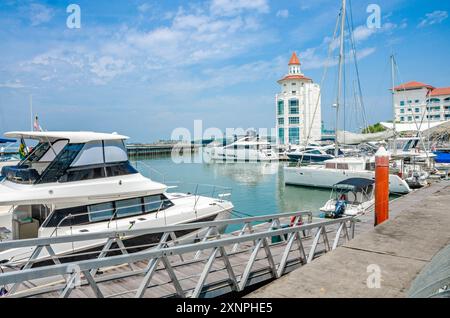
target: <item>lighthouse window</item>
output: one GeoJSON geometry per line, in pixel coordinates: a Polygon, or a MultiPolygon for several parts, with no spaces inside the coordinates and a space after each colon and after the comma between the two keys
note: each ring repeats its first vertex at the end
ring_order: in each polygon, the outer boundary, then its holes
{"type": "Polygon", "coordinates": [[[277,109],[278,115],[283,115],[284,113],[284,102],[285,101],[282,100],[278,101],[278,111],[277,109]]]}
{"type": "Polygon", "coordinates": [[[289,100],[289,113],[292,114],[299,114],[299,104],[298,99],[291,99],[293,100],[289,100]]]}

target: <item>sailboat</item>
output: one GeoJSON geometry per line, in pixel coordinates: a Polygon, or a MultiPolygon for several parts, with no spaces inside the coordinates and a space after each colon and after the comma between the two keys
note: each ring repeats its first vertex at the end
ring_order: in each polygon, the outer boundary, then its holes
{"type": "MultiPolygon", "coordinates": [[[[336,105],[335,159],[325,160],[325,165],[318,165],[287,167],[284,168],[284,178],[285,184],[292,185],[297,185],[313,187],[330,188],[343,181],[350,178],[356,178],[375,179],[374,162],[374,157],[338,157],[339,151],[339,132],[338,128],[339,116],[339,109],[341,101],[344,54],[344,41],[346,14],[346,0],[342,1],[340,32],[340,48],[338,70],[338,89],[336,105]]],[[[410,192],[411,190],[407,183],[400,177],[396,174],[389,174],[389,189],[391,193],[405,194],[410,192]]]]}

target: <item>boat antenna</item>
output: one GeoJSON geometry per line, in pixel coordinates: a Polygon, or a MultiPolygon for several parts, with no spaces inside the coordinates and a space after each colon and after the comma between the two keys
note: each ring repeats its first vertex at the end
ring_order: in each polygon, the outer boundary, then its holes
{"type": "Polygon", "coordinates": [[[338,90],[336,104],[336,114],[335,137],[335,157],[338,157],[339,152],[338,137],[338,133],[339,111],[340,104],[342,89],[342,80],[344,52],[344,42],[345,22],[346,4],[346,0],[342,0],[341,19],[340,42],[339,65],[338,86],[338,90]]]}

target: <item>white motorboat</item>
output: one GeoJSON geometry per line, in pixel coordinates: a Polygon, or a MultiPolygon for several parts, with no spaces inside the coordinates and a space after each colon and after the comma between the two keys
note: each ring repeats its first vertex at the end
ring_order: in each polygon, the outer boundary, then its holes
{"type": "MultiPolygon", "coordinates": [[[[375,166],[374,157],[367,158],[363,157],[344,157],[342,158],[336,158],[325,161],[325,165],[315,165],[291,167],[284,167],[284,180],[286,184],[326,188],[331,188],[336,184],[350,178],[358,178],[375,179],[375,166]]],[[[405,194],[410,192],[411,190],[406,182],[396,174],[389,174],[389,189],[391,193],[405,194]]]]}
{"type": "MultiPolygon", "coordinates": [[[[124,142],[128,137],[119,135],[89,132],[12,132],[5,135],[11,137],[38,140],[38,144],[29,155],[16,166],[4,167],[2,171],[5,177],[0,183],[0,206],[11,206],[13,208],[0,210],[0,240],[10,239],[17,240],[31,238],[82,234],[116,230],[153,228],[185,223],[202,222],[228,218],[233,208],[232,203],[223,199],[225,194],[215,198],[183,193],[169,193],[166,185],[155,182],[141,175],[129,162],[124,142]]],[[[94,251],[105,241],[100,241],[60,244],[55,247],[55,253],[71,254],[81,251],[94,251]]],[[[34,249],[26,248],[0,251],[0,261],[20,261],[27,258],[34,249]]],[[[160,237],[152,237],[148,235],[125,239],[126,247],[138,245],[147,246],[158,241],[160,237]]]]}
{"type": "Polygon", "coordinates": [[[325,213],[325,216],[333,218],[346,215],[354,216],[363,214],[371,207],[375,204],[374,193],[374,180],[362,178],[351,178],[341,181],[333,186],[330,198],[320,210],[325,213]]]}
{"type": "Polygon", "coordinates": [[[278,161],[278,155],[274,150],[271,144],[265,139],[259,137],[259,135],[248,134],[241,138],[235,138],[235,141],[227,145],[221,145],[213,144],[205,148],[206,154],[211,160],[233,162],[249,162],[272,161],[278,161]]]}

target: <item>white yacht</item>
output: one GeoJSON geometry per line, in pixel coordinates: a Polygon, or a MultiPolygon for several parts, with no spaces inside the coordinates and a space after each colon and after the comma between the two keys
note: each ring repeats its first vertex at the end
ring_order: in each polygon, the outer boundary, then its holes
{"type": "Polygon", "coordinates": [[[213,144],[205,148],[205,152],[210,159],[214,160],[232,162],[249,162],[272,161],[278,161],[278,155],[274,150],[271,144],[265,139],[261,138],[257,135],[248,134],[244,137],[240,138],[235,138],[235,141],[227,145],[221,145],[213,144]]]}
{"type": "MultiPolygon", "coordinates": [[[[228,218],[233,206],[231,202],[224,200],[222,196],[216,199],[187,193],[167,193],[168,187],[143,176],[129,163],[124,141],[129,137],[113,134],[86,132],[10,132],[5,135],[11,137],[37,140],[38,144],[29,155],[16,166],[9,166],[2,169],[5,178],[0,183],[0,240],[11,239],[16,240],[39,237],[45,237],[130,229],[141,229],[186,223],[212,221],[218,219],[228,218]],[[13,206],[9,209],[1,207],[13,206]]],[[[93,241],[70,244],[59,244],[54,252],[71,254],[75,252],[96,250],[105,241],[93,241]]],[[[0,252],[0,261],[19,261],[29,256],[33,248],[9,250],[0,252]]],[[[127,239],[125,246],[146,245],[159,241],[159,237],[140,236],[127,239]]]]}
{"type": "Polygon", "coordinates": [[[320,210],[325,213],[326,217],[333,217],[331,218],[347,215],[354,216],[363,214],[371,207],[375,204],[374,193],[374,180],[362,178],[351,178],[342,181],[334,185],[329,199],[326,203],[320,210]]]}
{"type": "MultiPolygon", "coordinates": [[[[367,158],[363,157],[344,157],[342,158],[336,158],[325,161],[325,165],[315,165],[291,167],[284,167],[284,180],[286,184],[326,188],[331,188],[336,184],[348,178],[358,178],[375,179],[375,164],[374,157],[367,158]]],[[[412,191],[406,182],[396,174],[389,174],[389,189],[391,193],[405,194],[412,191]]]]}

